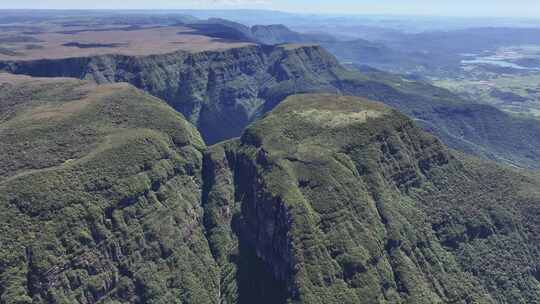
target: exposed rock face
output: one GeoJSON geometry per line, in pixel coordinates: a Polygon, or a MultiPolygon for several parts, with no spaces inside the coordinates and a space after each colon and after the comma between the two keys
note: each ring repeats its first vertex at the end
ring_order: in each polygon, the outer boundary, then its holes
{"type": "Polygon", "coordinates": [[[38,76],[67,76],[94,80],[99,83],[116,82],[128,82],[166,101],[197,127],[208,144],[239,136],[247,125],[271,110],[285,98],[291,94],[324,92],[359,96],[384,102],[415,118],[425,129],[433,133],[453,148],[480,156],[523,167],[538,168],[540,157],[540,124],[536,121],[518,119],[487,105],[472,105],[447,91],[425,84],[401,80],[397,77],[373,73],[360,74],[346,70],[338,64],[335,58],[318,46],[285,45],[281,46],[254,46],[196,53],[178,52],[172,54],[137,57],[114,55],[52,60],[9,62],[0,63],[0,69],[22,74],[38,76]]]}

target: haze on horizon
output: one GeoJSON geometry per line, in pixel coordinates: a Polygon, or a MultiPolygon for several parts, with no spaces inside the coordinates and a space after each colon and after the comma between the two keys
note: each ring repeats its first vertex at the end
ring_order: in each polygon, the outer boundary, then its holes
{"type": "Polygon", "coordinates": [[[228,0],[156,0],[152,1],[142,0],[95,0],[91,1],[65,0],[5,0],[0,2],[0,9],[259,9],[276,10],[288,12],[322,14],[359,14],[422,15],[468,17],[509,17],[540,18],[540,0],[516,0],[512,1],[504,0],[416,0],[324,0],[228,0]]]}

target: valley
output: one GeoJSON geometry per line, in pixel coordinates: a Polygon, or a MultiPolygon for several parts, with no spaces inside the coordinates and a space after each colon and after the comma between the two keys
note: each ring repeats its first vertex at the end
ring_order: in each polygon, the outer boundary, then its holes
{"type": "Polygon", "coordinates": [[[247,128],[240,138],[207,147],[194,127],[165,103],[129,85],[95,85],[90,82],[68,79],[4,76],[0,133],[3,144],[0,187],[1,232],[0,269],[1,297],[5,303],[98,303],[102,302],[143,303],[180,300],[187,303],[283,303],[287,301],[303,303],[360,303],[374,301],[428,303],[435,301],[449,303],[467,299],[478,303],[519,302],[537,301],[539,293],[535,270],[538,252],[536,237],[540,179],[537,175],[478,160],[446,148],[439,140],[421,130],[408,117],[382,104],[365,99],[327,94],[292,95],[264,117],[247,128]],[[23,147],[26,153],[15,153],[23,147]]]}
{"type": "Polygon", "coordinates": [[[530,46],[510,47],[503,48],[494,52],[488,52],[481,56],[467,55],[470,59],[462,61],[462,72],[459,76],[437,79],[433,79],[434,84],[448,89],[477,102],[489,103],[512,114],[536,118],[540,118],[540,96],[537,92],[540,88],[540,66],[538,62],[540,55],[538,46],[528,45],[530,46]]]}
{"type": "MultiPolygon", "coordinates": [[[[388,73],[348,69],[341,65],[337,58],[320,46],[310,43],[312,36],[293,35],[291,43],[272,45],[263,42],[270,38],[274,42],[283,41],[291,31],[282,27],[270,27],[267,31],[257,27],[251,28],[221,19],[211,19],[206,21],[188,21],[184,26],[200,32],[208,40],[216,39],[227,44],[226,48],[194,52],[181,49],[163,54],[158,52],[150,55],[131,55],[95,47],[83,49],[88,55],[82,56],[78,53],[72,57],[28,60],[14,58],[0,61],[0,70],[12,73],[43,77],[71,77],[93,81],[100,84],[122,82],[127,82],[164,100],[196,126],[208,144],[240,136],[245,127],[257,120],[288,96],[301,93],[330,93],[363,97],[384,102],[415,118],[426,130],[436,135],[453,148],[478,156],[507,163],[523,168],[539,168],[540,153],[540,123],[529,118],[514,117],[488,105],[479,105],[446,90],[435,87],[425,82],[410,81],[388,73]],[[251,41],[246,45],[238,46],[246,41],[251,41]]],[[[160,32],[171,26],[176,31],[177,22],[164,18],[160,32]]],[[[136,25],[143,26],[148,22],[146,18],[138,17],[136,25]]],[[[78,30],[72,38],[88,34],[78,30]]],[[[100,41],[86,40],[85,43],[97,43],[100,41]]],[[[118,26],[118,22],[110,22],[114,25],[118,26]]],[[[104,27],[108,24],[101,20],[104,27]]]]}
{"type": "Polygon", "coordinates": [[[496,304],[540,302],[540,95],[539,53],[536,28],[462,28],[471,21],[423,18],[409,22],[396,17],[379,18],[326,17],[262,11],[104,11],[0,11],[0,28],[0,304],[191,303],[195,304],[460,303],[496,304]]]}

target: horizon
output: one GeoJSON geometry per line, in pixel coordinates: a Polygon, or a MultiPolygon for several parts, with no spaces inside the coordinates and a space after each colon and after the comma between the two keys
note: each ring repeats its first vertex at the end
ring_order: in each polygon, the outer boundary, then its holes
{"type": "Polygon", "coordinates": [[[244,11],[259,12],[263,12],[296,16],[317,17],[371,17],[398,18],[410,17],[429,18],[448,18],[474,20],[483,19],[493,19],[500,20],[504,19],[513,20],[519,20],[540,21],[540,16],[498,16],[476,15],[451,15],[411,13],[379,13],[375,12],[355,13],[336,13],[314,12],[305,12],[287,11],[278,9],[250,8],[170,8],[79,8],[4,8],[0,7],[0,11],[23,12],[112,12],[135,13],[142,12],[149,13],[156,12],[163,13],[168,12],[172,13],[199,12],[239,12],[244,11]]]}
{"type": "Polygon", "coordinates": [[[510,6],[507,1],[499,0],[478,0],[472,4],[466,0],[443,1],[417,0],[405,1],[393,0],[371,1],[335,0],[330,3],[326,1],[319,1],[297,0],[293,2],[285,0],[258,0],[254,1],[238,0],[213,0],[193,1],[155,0],[150,5],[144,0],[119,1],[115,0],[96,0],[91,4],[80,4],[67,0],[51,0],[46,4],[37,0],[20,0],[0,3],[0,10],[27,11],[133,11],[186,11],[190,10],[219,11],[252,10],[305,15],[338,16],[412,16],[435,17],[472,18],[503,18],[540,19],[540,2],[532,0],[515,0],[510,6]]]}

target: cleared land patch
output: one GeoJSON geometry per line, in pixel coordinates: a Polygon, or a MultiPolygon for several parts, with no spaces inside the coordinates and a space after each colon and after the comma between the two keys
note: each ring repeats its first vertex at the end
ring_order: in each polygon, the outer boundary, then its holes
{"type": "Polygon", "coordinates": [[[512,75],[513,74],[490,75],[484,80],[472,79],[466,78],[462,80],[446,79],[433,82],[436,85],[448,89],[456,93],[467,97],[478,102],[490,104],[510,113],[522,115],[529,117],[540,118],[540,76],[536,71],[522,75],[518,74],[512,75]]]}
{"type": "Polygon", "coordinates": [[[380,116],[380,113],[375,111],[364,111],[349,113],[338,113],[326,110],[320,110],[313,109],[300,112],[294,112],[302,117],[312,119],[323,125],[327,127],[341,127],[349,125],[355,123],[361,123],[366,122],[368,118],[375,118],[380,116]]]}

